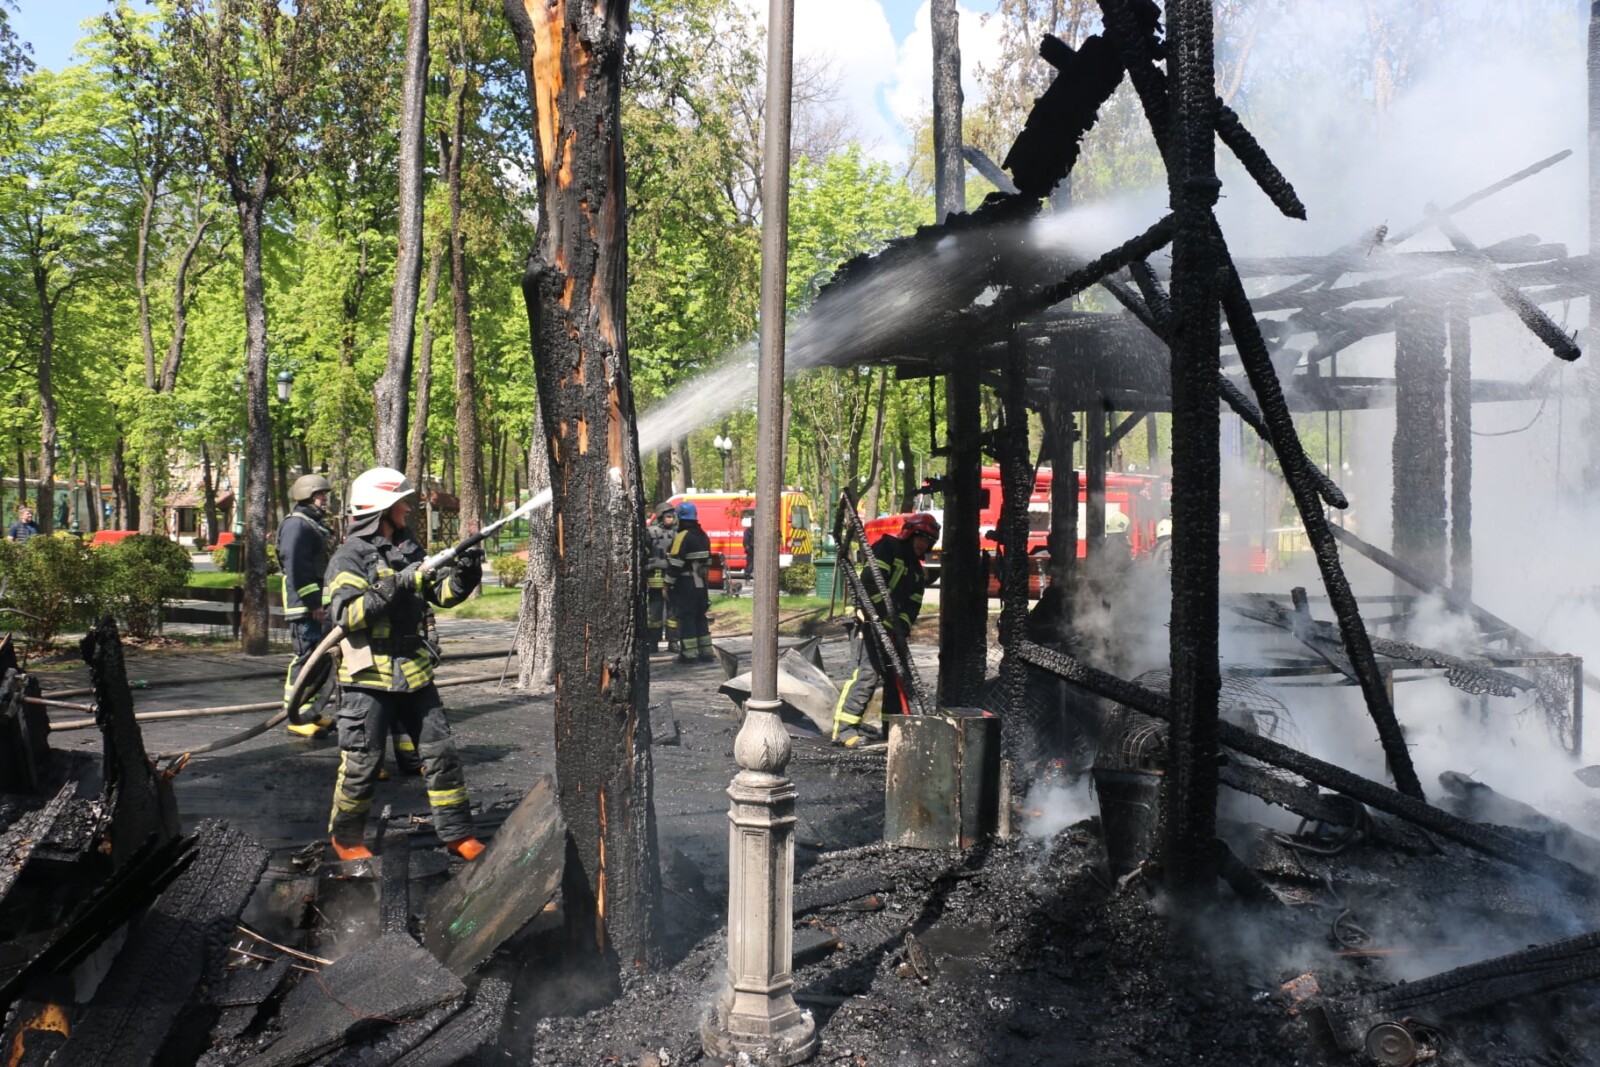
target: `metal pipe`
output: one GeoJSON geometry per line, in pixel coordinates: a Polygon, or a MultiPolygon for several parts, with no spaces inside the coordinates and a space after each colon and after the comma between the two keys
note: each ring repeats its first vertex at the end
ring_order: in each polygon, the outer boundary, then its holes
{"type": "Polygon", "coordinates": [[[783,392],[787,266],[787,240],[793,29],[792,0],[772,0],[769,10],[768,69],[763,156],[760,323],[757,404],[758,423],[756,517],[751,694],[747,709],[777,710],[777,677],[778,557],[782,523],[781,490],[784,467],[783,392]]]}

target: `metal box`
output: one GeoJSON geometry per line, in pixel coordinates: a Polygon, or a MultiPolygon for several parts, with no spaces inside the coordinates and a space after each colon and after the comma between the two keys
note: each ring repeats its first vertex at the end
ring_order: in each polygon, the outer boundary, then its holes
{"type": "Polygon", "coordinates": [[[1000,787],[1000,719],[988,712],[969,708],[947,708],[926,716],[885,716],[889,725],[884,838],[890,843],[906,847],[939,849],[969,846],[996,832],[999,823],[1000,787]]]}

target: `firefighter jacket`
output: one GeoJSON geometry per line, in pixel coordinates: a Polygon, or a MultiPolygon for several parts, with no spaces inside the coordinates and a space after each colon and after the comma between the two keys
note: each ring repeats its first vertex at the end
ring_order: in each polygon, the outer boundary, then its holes
{"type": "Polygon", "coordinates": [[[433,606],[450,607],[463,601],[481,581],[481,564],[458,567],[437,581],[416,570],[414,579],[401,589],[394,579],[410,565],[421,563],[427,556],[409,530],[403,530],[397,545],[377,532],[348,538],[334,554],[326,573],[332,619],[348,631],[338,674],[342,685],[393,692],[415,691],[429,685],[440,656],[426,636],[433,606]]]}
{"type": "Polygon", "coordinates": [[[667,569],[669,586],[674,586],[687,579],[692,579],[695,588],[706,589],[706,577],[711,555],[709,538],[697,521],[681,520],[668,552],[667,569]]]}
{"type": "Polygon", "coordinates": [[[284,519],[277,532],[277,550],[283,574],[283,598],[285,619],[291,622],[306,619],[310,612],[324,605],[323,580],[336,539],[333,531],[323,520],[326,514],[321,508],[299,504],[284,519]]]}
{"type": "Polygon", "coordinates": [[[885,535],[872,546],[873,559],[862,571],[862,582],[874,605],[892,633],[904,636],[908,634],[920,614],[926,582],[926,576],[921,559],[915,555],[911,540],[894,535],[885,535]],[[886,608],[877,586],[866,569],[876,564],[891,602],[886,608]]]}
{"type": "Polygon", "coordinates": [[[649,557],[646,563],[651,588],[659,588],[664,584],[670,551],[677,534],[677,527],[668,527],[653,522],[647,529],[649,557]]]}

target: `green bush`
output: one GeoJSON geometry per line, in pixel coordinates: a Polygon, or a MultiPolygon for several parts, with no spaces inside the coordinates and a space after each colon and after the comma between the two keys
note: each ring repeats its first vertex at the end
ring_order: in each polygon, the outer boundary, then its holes
{"type": "Polygon", "coordinates": [[[814,591],[816,579],[816,569],[813,564],[801,563],[780,569],[780,591],[792,594],[808,594],[814,591]]]}
{"type": "MultiPolygon", "coordinates": [[[[266,545],[268,562],[267,574],[278,574],[281,570],[275,544],[271,542],[266,545]]],[[[227,550],[225,546],[213,550],[210,554],[210,558],[214,566],[223,571],[228,571],[227,556],[227,550]]],[[[242,541],[240,551],[243,552],[242,541]]]]}
{"type": "Polygon", "coordinates": [[[169,601],[183,595],[192,567],[188,550],[165,537],[149,535],[135,535],[95,550],[96,599],[101,609],[110,611],[121,620],[129,636],[142,639],[152,637],[158,632],[163,607],[169,601]]]}
{"type": "Polygon", "coordinates": [[[95,592],[96,583],[89,551],[78,538],[62,535],[53,537],[36,536],[23,543],[0,542],[0,585],[2,589],[0,615],[6,624],[18,626],[33,643],[43,645],[84,618],[97,599],[95,592]]]}
{"type": "Polygon", "coordinates": [[[492,569],[503,586],[510,587],[520,585],[527,577],[528,564],[526,559],[513,555],[508,554],[495,557],[491,562],[492,569]]]}

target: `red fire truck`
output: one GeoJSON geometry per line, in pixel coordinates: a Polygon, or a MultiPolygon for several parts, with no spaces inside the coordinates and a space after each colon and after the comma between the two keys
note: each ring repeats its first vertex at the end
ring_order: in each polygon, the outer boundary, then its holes
{"type": "MultiPolygon", "coordinates": [[[[1107,529],[1116,530],[1121,524],[1120,515],[1127,518],[1128,549],[1132,558],[1141,559],[1152,553],[1158,539],[1157,526],[1168,514],[1169,480],[1155,475],[1107,473],[1106,498],[1107,529]]],[[[1049,468],[1038,470],[1028,504],[1028,554],[1036,558],[1047,552],[1054,473],[1049,468]]],[[[979,530],[985,549],[995,550],[994,534],[999,528],[1002,504],[1002,492],[999,468],[992,466],[982,468],[979,503],[979,530]]],[[[1082,472],[1074,472],[1077,483],[1077,556],[1082,559],[1086,553],[1087,486],[1082,472]]],[[[883,515],[864,524],[869,543],[887,534],[898,534],[907,514],[883,515]]],[[[936,544],[925,563],[931,582],[939,573],[941,544],[936,544]]],[[[943,510],[930,507],[930,511],[943,522],[943,510]]]]}
{"type": "MultiPolygon", "coordinates": [[[[689,500],[696,505],[699,523],[708,535],[713,555],[713,584],[719,584],[721,571],[743,572],[748,570],[743,544],[744,530],[757,502],[753,493],[691,492],[670,497],[667,502],[675,507],[689,500]]],[[[807,495],[797,487],[788,487],[781,493],[782,544],[779,566],[813,562],[812,504],[807,495]]]]}

